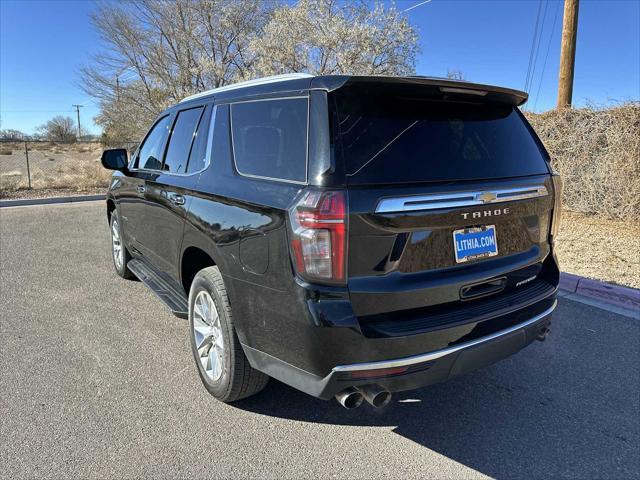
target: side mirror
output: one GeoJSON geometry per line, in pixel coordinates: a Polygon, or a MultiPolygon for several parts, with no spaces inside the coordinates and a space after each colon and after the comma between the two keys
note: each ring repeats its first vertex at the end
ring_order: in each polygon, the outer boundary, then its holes
{"type": "Polygon", "coordinates": [[[104,168],[111,170],[116,170],[120,171],[125,170],[128,164],[128,153],[126,149],[110,149],[104,151],[101,158],[101,162],[104,168]]]}

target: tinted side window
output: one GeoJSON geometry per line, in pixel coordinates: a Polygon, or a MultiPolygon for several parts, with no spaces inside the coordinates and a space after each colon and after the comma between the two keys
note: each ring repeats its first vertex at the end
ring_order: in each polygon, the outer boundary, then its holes
{"type": "Polygon", "coordinates": [[[170,138],[163,169],[172,173],[185,173],[191,148],[195,135],[196,129],[205,107],[199,107],[181,111],[177,115],[170,138]]]}
{"type": "Polygon", "coordinates": [[[137,164],[138,168],[147,169],[160,169],[162,164],[162,156],[170,122],[170,116],[165,116],[157,122],[147,136],[139,151],[137,164]]]}
{"type": "Polygon", "coordinates": [[[306,98],[280,99],[231,104],[231,117],[234,157],[237,170],[240,174],[302,182],[306,182],[308,102],[306,98]]]}
{"type": "Polygon", "coordinates": [[[207,160],[206,156],[207,152],[207,142],[211,117],[211,107],[207,107],[199,122],[189,156],[189,161],[187,167],[187,172],[190,173],[196,172],[201,170],[206,166],[207,160]]]}

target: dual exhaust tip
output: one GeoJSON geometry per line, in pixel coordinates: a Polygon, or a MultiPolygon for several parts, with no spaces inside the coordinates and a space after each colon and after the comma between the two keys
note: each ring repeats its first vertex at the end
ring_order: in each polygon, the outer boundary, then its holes
{"type": "Polygon", "coordinates": [[[381,408],[387,405],[390,401],[392,396],[390,392],[376,385],[372,384],[361,387],[350,387],[336,394],[335,398],[345,409],[353,409],[359,407],[365,399],[369,404],[375,408],[381,408]]]}

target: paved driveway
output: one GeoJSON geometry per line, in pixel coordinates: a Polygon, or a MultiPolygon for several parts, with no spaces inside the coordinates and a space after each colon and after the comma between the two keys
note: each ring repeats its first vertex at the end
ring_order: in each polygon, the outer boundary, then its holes
{"type": "Polygon", "coordinates": [[[104,205],[99,203],[0,209],[0,477],[157,477],[205,477],[378,478],[382,477],[471,478],[487,476],[499,478],[637,478],[640,470],[640,321],[561,298],[549,338],[492,367],[419,391],[396,395],[391,405],[381,412],[365,407],[347,412],[336,403],[317,400],[274,381],[258,396],[229,406],[213,400],[200,385],[189,347],[186,321],[174,317],[140,282],[120,280],[112,270],[104,205]]]}

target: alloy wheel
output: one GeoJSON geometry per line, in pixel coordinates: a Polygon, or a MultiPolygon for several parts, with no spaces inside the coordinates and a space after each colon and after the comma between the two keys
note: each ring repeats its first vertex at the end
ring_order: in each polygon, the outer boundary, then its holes
{"type": "Polygon", "coordinates": [[[114,262],[118,270],[121,270],[124,260],[124,252],[120,237],[119,230],[118,222],[114,219],[111,229],[112,231],[112,249],[114,262]]]}
{"type": "Polygon", "coordinates": [[[224,369],[224,343],[219,315],[214,302],[211,296],[208,292],[203,290],[198,293],[194,303],[193,322],[194,338],[198,357],[206,374],[211,380],[216,381],[221,377],[224,369]]]}

